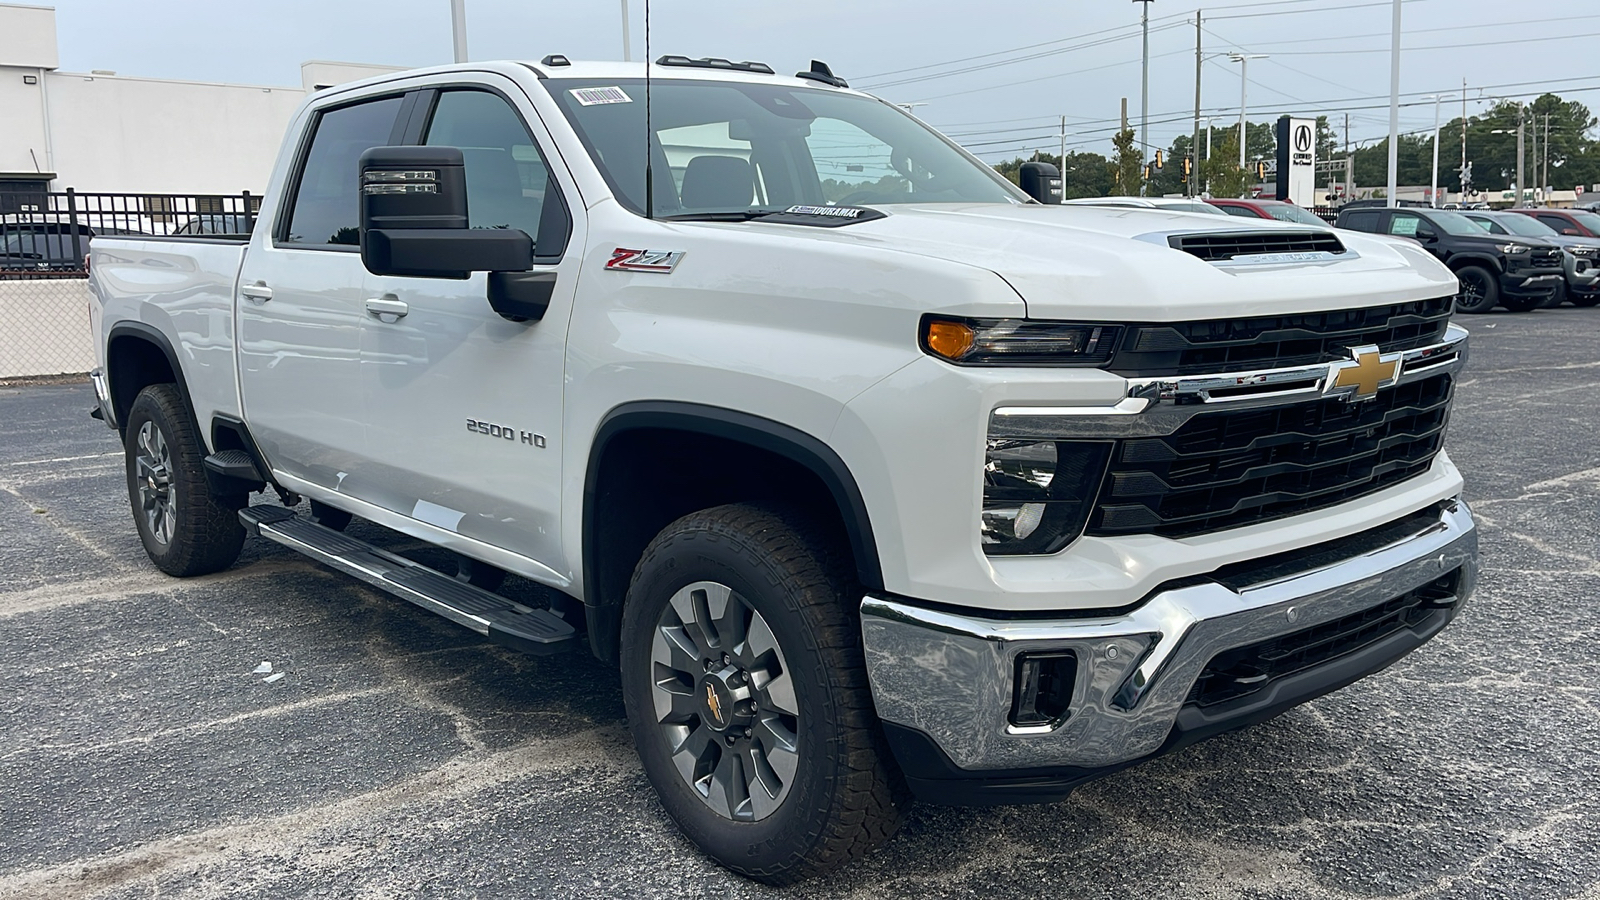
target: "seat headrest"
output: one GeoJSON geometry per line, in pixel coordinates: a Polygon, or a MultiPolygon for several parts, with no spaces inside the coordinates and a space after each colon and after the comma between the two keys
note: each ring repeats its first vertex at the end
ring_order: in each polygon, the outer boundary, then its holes
{"type": "Polygon", "coordinates": [[[714,210],[745,209],[752,203],[754,192],[753,172],[749,163],[740,157],[703,155],[692,158],[684,173],[681,192],[682,206],[686,209],[714,210]]]}

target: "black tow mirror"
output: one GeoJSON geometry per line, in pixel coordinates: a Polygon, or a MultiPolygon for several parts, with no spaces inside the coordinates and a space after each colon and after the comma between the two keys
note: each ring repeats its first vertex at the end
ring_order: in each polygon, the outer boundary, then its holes
{"type": "Polygon", "coordinates": [[[1063,200],[1063,182],[1057,167],[1051,164],[1039,162],[1028,162],[1021,165],[1019,173],[1019,181],[1021,189],[1040,204],[1061,204],[1063,200]]]}
{"type": "Polygon", "coordinates": [[[518,229],[469,229],[465,170],[462,151],[457,147],[427,146],[373,147],[360,157],[360,244],[363,263],[372,274],[463,279],[473,272],[523,272],[532,266],[533,239],[518,229]]]}

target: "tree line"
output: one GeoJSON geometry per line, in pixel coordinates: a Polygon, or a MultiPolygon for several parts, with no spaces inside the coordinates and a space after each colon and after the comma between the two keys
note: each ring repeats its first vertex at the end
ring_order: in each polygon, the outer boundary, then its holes
{"type": "MultiPolygon", "coordinates": [[[[1509,189],[1516,180],[1518,115],[1524,123],[1525,177],[1528,187],[1539,184],[1534,168],[1548,159],[1549,185],[1560,191],[1600,184],[1600,142],[1592,134],[1598,121],[1584,104],[1548,92],[1524,107],[1513,101],[1500,101],[1478,116],[1454,117],[1440,126],[1439,179],[1441,187],[1457,191],[1463,134],[1475,189],[1493,192],[1509,189]],[[1548,147],[1545,136],[1548,116],[1548,147]]],[[[1188,190],[1182,164],[1191,151],[1192,135],[1178,135],[1163,153],[1163,167],[1139,150],[1132,128],[1116,133],[1110,156],[1088,151],[1069,151],[1064,158],[1043,151],[997,164],[996,170],[1014,182],[1024,161],[1052,162],[1063,172],[1066,198],[1138,194],[1148,165],[1150,195],[1181,194],[1188,190]]],[[[1246,167],[1239,168],[1238,127],[1213,124],[1209,136],[1202,130],[1199,143],[1201,180],[1209,184],[1212,197],[1242,196],[1257,180],[1256,163],[1276,158],[1275,119],[1246,125],[1246,167]]],[[[1420,134],[1402,134],[1398,140],[1398,183],[1405,185],[1427,185],[1432,167],[1432,130],[1420,134]]],[[[1350,150],[1357,187],[1387,184],[1388,139],[1350,150]]],[[[1344,160],[1347,151],[1325,115],[1317,117],[1318,160],[1344,160]]],[[[1343,182],[1342,172],[1331,179],[1343,182]]]]}

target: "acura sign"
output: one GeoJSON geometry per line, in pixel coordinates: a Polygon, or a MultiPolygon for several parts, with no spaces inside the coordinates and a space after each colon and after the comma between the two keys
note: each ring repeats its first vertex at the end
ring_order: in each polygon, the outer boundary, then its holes
{"type": "Polygon", "coordinates": [[[1304,208],[1316,206],[1316,123],[1314,119],[1292,118],[1284,115],[1277,123],[1277,166],[1276,199],[1289,201],[1304,208]]]}

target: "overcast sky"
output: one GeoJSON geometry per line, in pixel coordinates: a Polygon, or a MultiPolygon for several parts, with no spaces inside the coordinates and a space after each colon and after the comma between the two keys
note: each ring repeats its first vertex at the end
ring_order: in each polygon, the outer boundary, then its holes
{"type": "MultiPolygon", "coordinates": [[[[1137,128],[1140,86],[1139,2],[1135,0],[1062,0],[1008,4],[967,0],[652,0],[651,52],[760,60],[787,74],[822,58],[853,85],[901,103],[926,103],[914,111],[991,161],[1058,145],[1059,115],[1068,115],[1069,146],[1106,153],[1122,96],[1137,128]]],[[[449,0],[56,0],[61,66],[68,71],[110,69],[124,75],[297,86],[301,61],[319,59],[419,66],[451,61],[449,0]]],[[[1191,127],[1195,71],[1195,8],[1204,7],[1206,54],[1238,49],[1271,56],[1249,62],[1249,107],[1253,121],[1283,114],[1329,114],[1341,132],[1346,111],[1357,141],[1386,134],[1391,4],[1385,0],[1152,0],[1150,9],[1150,144],[1164,147],[1191,127]]],[[[1435,109],[1422,94],[1453,93],[1442,119],[1459,115],[1462,80],[1467,78],[1470,113],[1484,108],[1479,99],[1555,91],[1600,107],[1600,1],[1405,0],[1402,131],[1430,129],[1435,109]]],[[[470,54],[475,59],[536,59],[554,51],[576,59],[620,59],[621,0],[467,0],[470,54]]],[[[1204,114],[1237,121],[1240,67],[1223,57],[1207,60],[1202,77],[1204,114]]],[[[630,0],[635,59],[643,53],[643,0],[630,0]]]]}

